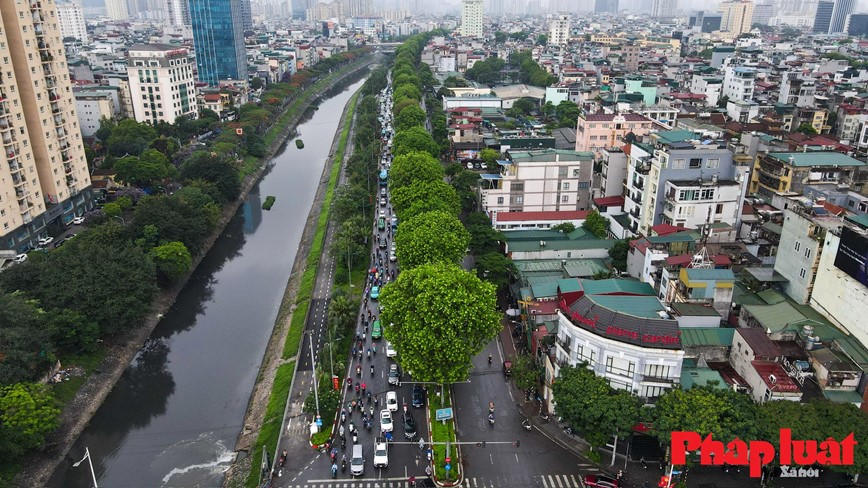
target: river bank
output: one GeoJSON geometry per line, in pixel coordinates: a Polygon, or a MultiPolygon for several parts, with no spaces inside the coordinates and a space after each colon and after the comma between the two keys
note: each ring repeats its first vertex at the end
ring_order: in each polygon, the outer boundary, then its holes
{"type": "MultiPolygon", "coordinates": [[[[152,305],[148,318],[136,329],[113,339],[106,346],[106,358],[95,373],[87,380],[75,399],[68,404],[61,417],[61,428],[52,435],[47,449],[22,461],[24,469],[15,479],[13,486],[44,486],[48,478],[61,462],[65,460],[70,448],[91,420],[128,366],[182,291],[190,274],[181,283],[160,293],[152,305]]],[[[281,121],[280,137],[276,137],[262,161],[269,161],[284,139],[294,131],[296,125],[317,97],[375,60],[371,57],[348,66],[319,81],[310,91],[318,95],[300,98],[286,108],[292,116],[281,121]]],[[[221,220],[206,243],[205,249],[210,250],[229,222],[237,212],[239,207],[269,165],[262,164],[244,180],[242,197],[223,209],[221,220]]],[[[208,250],[195,258],[194,270],[208,254],[208,250]]]]}

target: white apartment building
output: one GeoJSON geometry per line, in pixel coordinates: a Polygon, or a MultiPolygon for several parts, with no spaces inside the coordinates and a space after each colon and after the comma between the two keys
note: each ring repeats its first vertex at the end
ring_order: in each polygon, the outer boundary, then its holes
{"type": "Polygon", "coordinates": [[[45,235],[51,227],[61,227],[93,206],[90,188],[90,179],[69,79],[64,49],[54,2],[23,2],[1,1],[0,6],[0,56],[4,64],[0,80],[0,142],[3,146],[0,162],[0,243],[0,248],[20,252],[36,246],[37,239],[45,235]]]}
{"type": "Polygon", "coordinates": [[[723,81],[719,76],[700,75],[694,74],[692,78],[690,92],[696,94],[700,94],[705,95],[706,99],[705,100],[707,106],[714,107],[716,106],[720,98],[722,89],[723,81]]]}
{"type": "Polygon", "coordinates": [[[813,79],[804,77],[800,72],[789,72],[782,76],[779,92],[778,102],[786,104],[794,105],[798,107],[813,107],[815,103],[814,97],[815,91],[815,84],[813,79]]]}
{"type": "Polygon", "coordinates": [[[654,18],[670,18],[675,17],[678,3],[677,0],[652,0],[652,11],[651,16],[654,18]]]}
{"type": "Polygon", "coordinates": [[[112,119],[118,111],[113,100],[117,95],[106,90],[88,90],[88,91],[75,93],[75,101],[77,114],[82,136],[87,137],[93,137],[100,126],[102,118],[112,119]]]}
{"type": "Polygon", "coordinates": [[[501,172],[495,175],[483,175],[480,188],[481,207],[490,215],[500,212],[527,212],[577,210],[591,210],[590,188],[593,168],[593,153],[551,149],[530,151],[509,151],[509,160],[499,161],[501,172]]]}
{"type": "Polygon", "coordinates": [[[671,180],[665,182],[665,198],[663,223],[693,229],[706,223],[723,222],[735,227],[741,208],[743,186],[747,184],[748,178],[741,178],[741,182],[733,180],[722,180],[714,177],[703,180],[671,180]]]}
{"type": "Polygon", "coordinates": [[[754,3],[751,1],[732,0],[734,1],[725,1],[720,3],[719,10],[722,14],[720,30],[728,32],[734,37],[751,30],[752,21],[753,17],[754,3]]]}
{"type": "Polygon", "coordinates": [[[129,13],[126,0],[105,0],[105,5],[108,17],[113,20],[127,20],[129,17],[129,13]]]}
{"type": "Polygon", "coordinates": [[[169,22],[175,27],[191,26],[191,20],[190,16],[188,0],[166,0],[166,11],[169,22]]]}
{"type": "Polygon", "coordinates": [[[756,70],[752,68],[737,66],[727,66],[725,69],[723,86],[721,96],[726,96],[730,100],[750,101],[753,97],[754,90],[755,86],[756,70]]]}
{"type": "Polygon", "coordinates": [[[78,39],[83,43],[88,43],[88,38],[81,4],[70,2],[68,3],[57,3],[57,12],[61,33],[64,38],[70,37],[78,39]]]}
{"type": "Polygon", "coordinates": [[[461,7],[461,23],[459,31],[462,36],[481,38],[483,34],[483,0],[462,0],[461,7]]]}
{"type": "Polygon", "coordinates": [[[571,20],[569,15],[561,14],[552,19],[549,26],[548,44],[554,46],[564,46],[568,44],[570,37],[571,20]]]}
{"type": "Polygon", "coordinates": [[[192,65],[186,49],[175,46],[159,44],[143,44],[131,46],[128,53],[128,64],[127,69],[134,116],[137,121],[155,124],[160,121],[174,123],[177,117],[182,116],[196,118],[198,114],[192,65]]]}

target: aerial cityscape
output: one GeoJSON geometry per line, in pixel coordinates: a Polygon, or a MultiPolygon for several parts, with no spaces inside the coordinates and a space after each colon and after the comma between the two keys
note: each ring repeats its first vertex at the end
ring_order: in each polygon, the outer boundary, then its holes
{"type": "Polygon", "coordinates": [[[844,0],[450,0],[432,4],[418,0],[0,0],[0,225],[0,487],[506,488],[868,487],[868,305],[868,3],[844,0]]]}

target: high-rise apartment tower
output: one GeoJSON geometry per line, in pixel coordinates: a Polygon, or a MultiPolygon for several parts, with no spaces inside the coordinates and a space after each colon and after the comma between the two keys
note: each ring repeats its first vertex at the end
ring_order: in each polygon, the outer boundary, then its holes
{"type": "Polygon", "coordinates": [[[189,5],[193,31],[194,46],[198,71],[198,80],[216,87],[222,81],[241,81],[246,82],[248,77],[245,44],[244,46],[241,0],[190,0],[189,5]]]}
{"type": "Polygon", "coordinates": [[[108,17],[113,20],[127,20],[129,17],[129,12],[126,0],[105,0],[105,4],[108,17]]]}
{"type": "Polygon", "coordinates": [[[750,31],[753,14],[754,5],[752,1],[747,1],[736,0],[732,1],[720,2],[719,10],[722,14],[722,17],[720,30],[731,33],[734,36],[750,31]]]}
{"type": "Polygon", "coordinates": [[[87,33],[81,4],[72,2],[56,3],[58,18],[62,36],[75,38],[85,43],[88,41],[87,33]]]}
{"type": "Polygon", "coordinates": [[[134,116],[137,121],[155,124],[161,121],[172,123],[180,116],[196,118],[198,113],[192,66],[189,61],[187,49],[176,46],[160,44],[143,44],[131,46],[128,51],[127,69],[134,116]]]}
{"type": "Polygon", "coordinates": [[[835,0],[828,33],[831,34],[841,33],[845,31],[848,15],[852,14],[856,6],[856,0],[835,0]]]}
{"type": "Polygon", "coordinates": [[[0,249],[23,251],[36,245],[36,241],[53,227],[60,227],[92,207],[91,184],[75,107],[55,4],[45,0],[14,1],[0,1],[0,58],[3,64],[0,74],[0,143],[3,147],[0,157],[0,249]]]}
{"type": "Polygon", "coordinates": [[[655,18],[671,18],[676,16],[677,0],[652,0],[651,16],[655,18]]]}
{"type": "Polygon", "coordinates": [[[461,21],[460,32],[462,36],[481,38],[483,33],[483,0],[462,0],[461,9],[461,21]]]}
{"type": "Polygon", "coordinates": [[[827,34],[831,23],[832,13],[834,9],[834,1],[819,1],[817,4],[817,9],[815,15],[812,33],[819,34],[827,34]]]}

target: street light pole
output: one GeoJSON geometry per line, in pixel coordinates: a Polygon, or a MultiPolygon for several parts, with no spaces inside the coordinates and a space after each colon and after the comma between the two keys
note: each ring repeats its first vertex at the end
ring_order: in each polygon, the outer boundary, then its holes
{"type": "Polygon", "coordinates": [[[98,485],[93,466],[88,446],[86,448],[85,456],[79,461],[73,464],[73,467],[77,467],[86,459],[87,459],[90,470],[92,477],[93,484],[93,488],[98,488],[98,485]]]}

